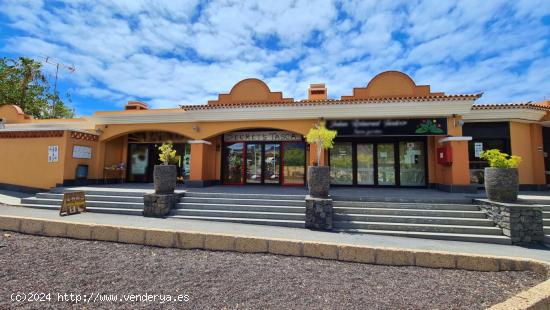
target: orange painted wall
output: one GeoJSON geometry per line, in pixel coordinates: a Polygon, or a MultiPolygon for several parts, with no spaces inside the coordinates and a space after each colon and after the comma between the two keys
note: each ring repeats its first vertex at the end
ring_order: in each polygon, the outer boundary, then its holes
{"type": "MultiPolygon", "coordinates": [[[[97,147],[97,141],[87,141],[79,139],[75,139],[68,137],[67,140],[67,147],[65,155],[64,180],[74,180],[77,166],[81,164],[88,165],[88,179],[97,179],[98,177],[96,165],[97,163],[94,158],[98,156],[97,147]],[[73,146],[87,146],[92,148],[92,159],[83,159],[73,158],[73,146]]],[[[67,132],[65,135],[67,136],[67,132]]]]}
{"type": "Polygon", "coordinates": [[[542,130],[540,125],[516,122],[510,122],[511,150],[512,155],[522,156],[522,161],[518,167],[519,179],[520,184],[545,184],[544,165],[544,159],[542,149],[542,130]]]}
{"type": "Polygon", "coordinates": [[[63,182],[65,158],[67,150],[67,132],[62,137],[38,138],[0,139],[0,183],[30,187],[36,188],[47,189],[63,182]],[[59,149],[59,161],[54,163],[48,163],[48,146],[58,145],[59,149]]]}

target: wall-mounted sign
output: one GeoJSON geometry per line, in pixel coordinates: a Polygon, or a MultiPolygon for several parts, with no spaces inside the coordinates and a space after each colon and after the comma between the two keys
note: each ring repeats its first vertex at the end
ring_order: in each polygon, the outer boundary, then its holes
{"type": "Polygon", "coordinates": [[[475,142],[474,145],[474,155],[476,158],[480,158],[483,151],[483,143],[481,142],[475,142]]]}
{"type": "Polygon", "coordinates": [[[78,192],[74,192],[64,193],[62,203],[60,209],[60,216],[66,215],[70,215],[80,213],[86,211],[86,203],[85,192],[82,191],[78,192]]]}
{"type": "Polygon", "coordinates": [[[224,134],[224,141],[228,142],[267,141],[302,141],[303,137],[299,134],[294,133],[285,131],[255,131],[253,132],[235,132],[224,134]]]}
{"type": "Polygon", "coordinates": [[[92,148],[87,146],[79,146],[75,145],[74,147],[73,145],[73,158],[84,159],[91,159],[92,155],[92,148]]]}
{"type": "Polygon", "coordinates": [[[372,120],[331,120],[327,121],[327,128],[338,131],[338,136],[351,136],[355,137],[364,136],[405,136],[403,135],[416,136],[447,135],[447,118],[426,118],[424,119],[394,119],[372,120]]]}
{"type": "Polygon", "coordinates": [[[54,146],[48,146],[48,161],[49,163],[58,162],[59,158],[59,149],[57,145],[52,145],[54,146]]]}

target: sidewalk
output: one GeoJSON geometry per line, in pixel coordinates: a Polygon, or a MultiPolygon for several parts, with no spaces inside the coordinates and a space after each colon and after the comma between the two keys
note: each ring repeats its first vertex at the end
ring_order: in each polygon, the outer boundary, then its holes
{"type": "Polygon", "coordinates": [[[272,238],[277,238],[304,241],[325,242],[380,247],[399,248],[421,250],[444,251],[454,253],[465,253],[485,255],[531,258],[550,262],[550,248],[527,248],[515,246],[453,241],[431,240],[426,239],[360,234],[321,232],[303,229],[232,223],[226,223],[178,219],[160,219],[135,216],[118,215],[94,213],[86,213],[62,217],[56,211],[7,206],[0,206],[0,216],[20,216],[80,223],[114,225],[160,229],[165,229],[211,233],[235,234],[240,236],[272,238]]]}

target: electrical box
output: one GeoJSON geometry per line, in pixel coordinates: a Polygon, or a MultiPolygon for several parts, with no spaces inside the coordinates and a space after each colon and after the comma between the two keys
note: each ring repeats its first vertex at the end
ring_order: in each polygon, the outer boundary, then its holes
{"type": "Polygon", "coordinates": [[[450,146],[447,146],[443,147],[437,148],[437,160],[438,164],[448,166],[452,165],[452,149],[450,146]]]}

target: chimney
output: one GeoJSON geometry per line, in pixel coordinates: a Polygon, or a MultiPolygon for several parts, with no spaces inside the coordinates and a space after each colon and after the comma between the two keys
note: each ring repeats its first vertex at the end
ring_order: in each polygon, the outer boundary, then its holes
{"type": "Polygon", "coordinates": [[[323,100],[328,98],[327,95],[327,90],[324,83],[319,83],[321,84],[310,84],[310,86],[308,92],[308,100],[323,100]]]}
{"type": "Polygon", "coordinates": [[[125,106],[125,110],[148,110],[148,106],[146,103],[138,101],[128,101],[126,105],[125,106]]]}

